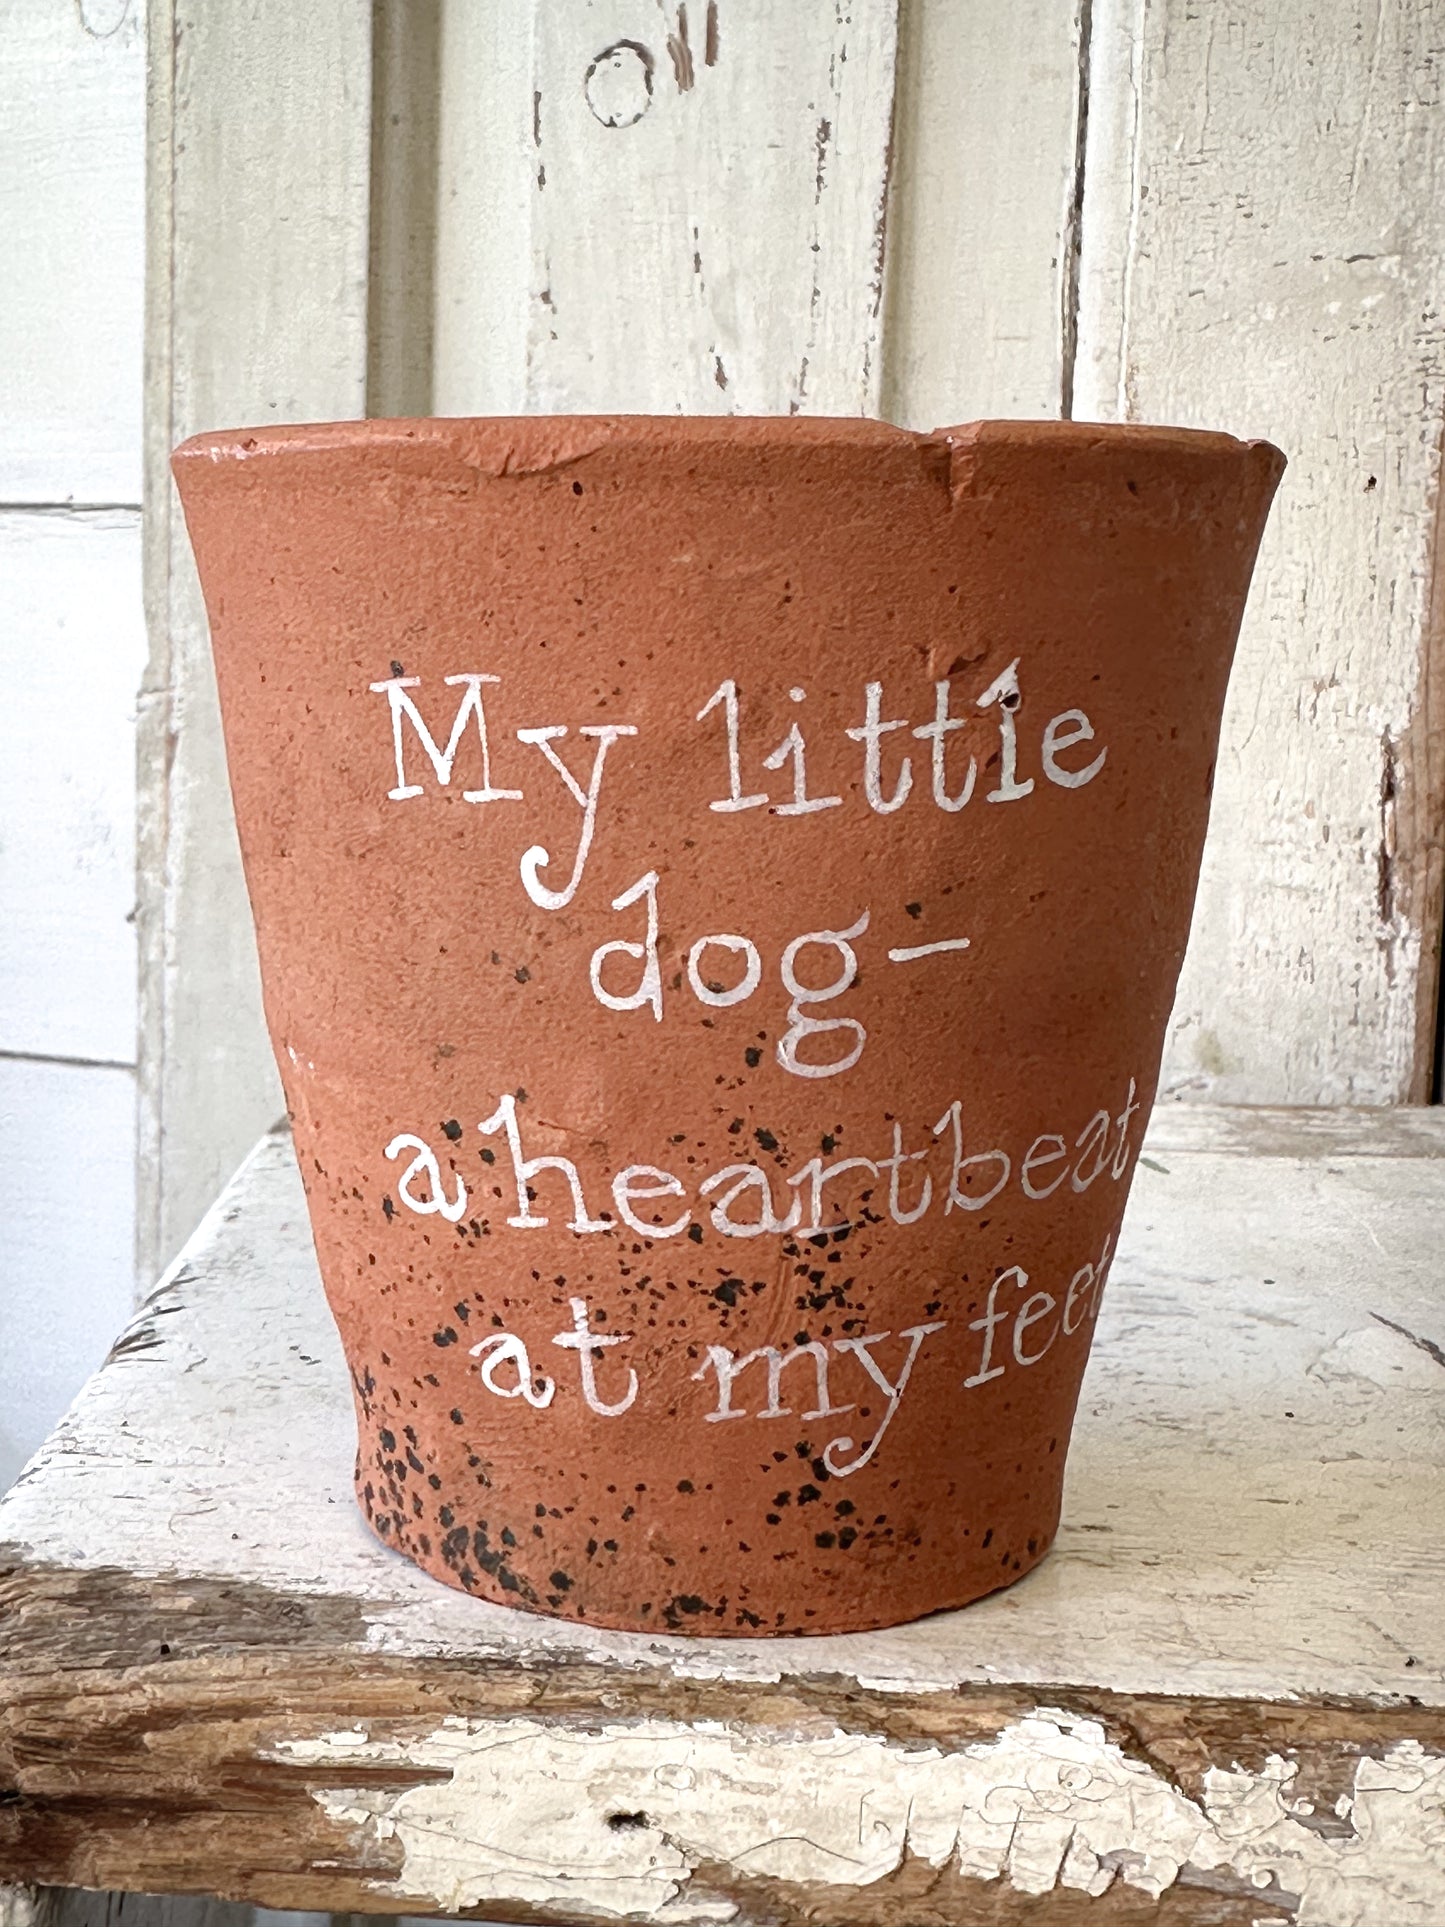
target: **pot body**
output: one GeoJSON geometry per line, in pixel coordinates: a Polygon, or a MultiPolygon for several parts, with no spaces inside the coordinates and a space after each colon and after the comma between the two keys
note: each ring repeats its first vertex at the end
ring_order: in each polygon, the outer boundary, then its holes
{"type": "Polygon", "coordinates": [[[1281,456],[1267,445],[1172,430],[997,423],[923,435],[849,422],[557,418],[362,424],[202,436],[177,451],[176,470],[210,616],[230,771],[265,993],[324,1281],[355,1380],[359,1500],[375,1532],[442,1581],[502,1602],[622,1628],[743,1635],[876,1627],[970,1601],[1029,1571],[1053,1541],[1075,1403],[1154,1085],[1194,897],[1227,673],[1281,456]]]}

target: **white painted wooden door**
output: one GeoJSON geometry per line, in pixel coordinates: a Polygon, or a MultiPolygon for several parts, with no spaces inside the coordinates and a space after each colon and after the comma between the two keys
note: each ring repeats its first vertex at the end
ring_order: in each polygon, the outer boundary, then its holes
{"type": "Polygon", "coordinates": [[[153,0],[151,554],[153,667],[143,837],[143,1250],[152,1265],[173,1250],[279,1101],[257,1018],[254,966],[225,792],[203,623],[163,464],[169,443],[203,426],[377,413],[647,410],[880,414],[915,427],[992,415],[1178,421],[1272,437],[1293,461],[1266,545],[1233,688],[1198,916],[1165,1064],[1166,1095],[1264,1103],[1395,1103],[1429,1096],[1436,1030],[1442,858],[1441,608],[1435,557],[1441,426],[1445,0],[1392,8],[1341,0],[960,0],[377,0],[249,0],[245,7],[153,0]]]}

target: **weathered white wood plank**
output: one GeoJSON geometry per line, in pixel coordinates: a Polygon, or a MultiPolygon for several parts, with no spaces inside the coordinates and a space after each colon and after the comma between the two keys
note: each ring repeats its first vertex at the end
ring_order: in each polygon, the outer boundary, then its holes
{"type": "Polygon", "coordinates": [[[0,1051],[134,1063],[136,1045],[134,902],[134,713],[145,653],[140,581],[140,519],[138,511],[71,512],[0,512],[0,677],[6,693],[0,759],[0,1051]]]}
{"type": "Polygon", "coordinates": [[[533,131],[533,3],[522,0],[508,8],[470,6],[467,0],[441,0],[441,48],[437,113],[437,173],[433,406],[439,414],[510,414],[527,407],[532,218],[537,162],[533,131]]]}
{"type": "Polygon", "coordinates": [[[144,35],[139,0],[8,0],[0,29],[0,434],[0,502],[139,504],[142,304],[144,35]]]}
{"type": "Polygon", "coordinates": [[[49,1444],[36,1473],[0,1506],[0,1535],[64,1565],[198,1574],[363,1600],[370,1642],[396,1654],[485,1652],[499,1640],[531,1651],[605,1653],[624,1663],[645,1652],[743,1679],[819,1669],[939,1685],[965,1679],[1108,1684],[1124,1690],[1241,1694],[1412,1693],[1445,1705],[1445,1552],[1435,1526],[1445,1497],[1445,1379],[1426,1342],[1440,1343],[1439,1225],[1445,1206],[1445,1109],[1415,1115],[1436,1156],[1332,1155],[1328,1132],[1293,1149],[1240,1156],[1237,1115],[1205,1110],[1194,1147],[1171,1148],[1169,1115],[1147,1141],[1089,1367],[1058,1548],[1026,1581],[965,1610],[883,1633],[756,1642],[634,1637],[511,1613],[437,1586],[378,1545],[362,1527],[352,1499],[353,1421],[347,1377],[322,1297],[289,1139],[264,1141],[125,1343],[49,1444]],[[253,1442],[288,1441],[267,1463],[270,1502],[257,1511],[253,1442]]]}
{"type": "Polygon", "coordinates": [[[1004,9],[983,0],[902,0],[887,241],[887,294],[882,411],[889,420],[920,429],[983,417],[1053,417],[1064,411],[1066,370],[1072,357],[1076,189],[1081,178],[1080,117],[1083,100],[1083,6],[1076,0],[1019,0],[1004,9]]]}
{"type": "Polygon", "coordinates": [[[9,1873],[51,1878],[61,1867],[224,1888],[282,1904],[555,1910],[571,1919],[904,1922],[1038,1919],[1033,1896],[1087,1894],[1099,1922],[1137,1920],[1146,1898],[1164,1895],[1179,1922],[1429,1927],[1445,1905],[1445,1629],[1438,1608],[1445,1563],[1435,1524],[1445,1497],[1437,1232],[1445,1197],[1445,1113],[1416,1115],[1434,1157],[1391,1155],[1398,1119],[1364,1120],[1242,1155],[1249,1120],[1199,1110],[1193,1150],[1149,1137],[1089,1369],[1058,1549],[1020,1585],[970,1608],[884,1633],[748,1643],[628,1636],[512,1613],[434,1586],[365,1534],[351,1500],[351,1412],[345,1372],[322,1303],[289,1143],[264,1143],[0,1514],[17,1639],[0,1737],[21,1797],[9,1873]]]}
{"type": "Polygon", "coordinates": [[[1445,1111],[1437,1107],[1386,1107],[1378,1109],[1234,1107],[1174,1104],[1158,1106],[1149,1127],[1149,1152],[1157,1157],[1176,1151],[1255,1157],[1318,1157],[1332,1163],[1342,1158],[1371,1157],[1438,1159],[1442,1154],[1442,1127],[1445,1111]]]}
{"type": "Polygon", "coordinates": [[[1289,6],[1097,0],[1084,229],[1078,413],[1215,426],[1274,438],[1292,460],[1265,539],[1230,700],[1195,934],[1177,1003],[1164,1089],[1172,1094],[1266,1103],[1387,1103],[1426,1095],[1441,923],[1441,624],[1430,615],[1445,369],[1441,316],[1445,303],[1445,119],[1440,104],[1445,5],[1385,6],[1358,0],[1293,0],[1289,6]]]}
{"type": "Polygon", "coordinates": [[[7,1486],[99,1363],[134,1300],[132,1267],[135,1079],[132,1070],[40,1062],[0,1056],[0,1168],[5,1180],[4,1248],[0,1268],[0,1490],[7,1486]]]}
{"type": "Polygon", "coordinates": [[[586,0],[586,5],[489,9],[451,3],[446,9],[441,106],[442,191],[439,200],[436,402],[441,412],[560,411],[877,413],[879,392],[884,224],[896,31],[895,0],[781,9],[760,0],[712,0],[665,7],[648,0],[586,0]]]}
{"type": "Polygon", "coordinates": [[[280,1112],[279,1091],[262,1029],[254,951],[227,789],[205,620],[166,461],[174,443],[205,426],[361,416],[366,403],[371,9],[363,0],[322,0],[298,9],[281,0],[215,8],[195,0],[152,0],[150,213],[147,575],[151,657],[140,718],[142,987],[139,1270],[150,1276],[186,1236],[252,1138],[280,1112]]]}

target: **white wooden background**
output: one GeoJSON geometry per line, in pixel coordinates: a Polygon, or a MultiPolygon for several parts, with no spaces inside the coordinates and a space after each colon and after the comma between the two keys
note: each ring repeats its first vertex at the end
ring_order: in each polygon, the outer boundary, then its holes
{"type": "MultiPolygon", "coordinates": [[[[149,648],[141,705],[139,1262],[146,1277],[173,1251],[279,1102],[262,1037],[199,602],[163,464],[172,442],[206,425],[380,412],[625,408],[877,412],[918,427],[985,414],[1177,420],[1272,436],[1291,454],[1234,681],[1201,903],[1166,1066],[1170,1096],[1267,1103],[1396,1102],[1429,1096],[1440,932],[1444,600],[1434,566],[1441,421],[1445,0],[1390,7],[1364,0],[799,0],[311,0],[150,0],[149,648]]],[[[1,22],[0,610],[9,703],[0,773],[0,1124],[16,1219],[5,1254],[6,1416],[17,1437],[62,1395],[123,1295],[130,1140],[130,697],[140,678],[135,597],[141,187],[141,0],[10,0],[1,22]]]]}
{"type": "Polygon", "coordinates": [[[134,714],[145,646],[140,596],[144,90],[143,22],[125,0],[6,0],[0,11],[0,686],[0,1167],[4,1200],[0,1252],[0,1489],[5,1486],[106,1350],[132,1298],[136,1025],[134,714]]]}

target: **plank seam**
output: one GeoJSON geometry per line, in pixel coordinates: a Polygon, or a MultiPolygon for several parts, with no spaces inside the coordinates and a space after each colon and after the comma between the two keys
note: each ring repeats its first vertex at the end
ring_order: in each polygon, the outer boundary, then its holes
{"type": "Polygon", "coordinates": [[[55,516],[82,516],[107,513],[139,513],[144,505],[139,501],[62,501],[4,500],[0,503],[0,514],[31,514],[55,516]]]}
{"type": "Polygon", "coordinates": [[[86,1069],[111,1069],[134,1073],[137,1066],[133,1060],[83,1056],[64,1053],[33,1052],[0,1048],[0,1063],[11,1062],[62,1066],[86,1069]]]}
{"type": "Polygon", "coordinates": [[[1075,138],[1070,192],[1064,215],[1061,273],[1060,413],[1063,420],[1073,419],[1076,364],[1079,344],[1082,237],[1086,184],[1086,169],[1093,28],[1092,0],[1078,0],[1075,21],[1077,73],[1075,103],[1075,138]]]}

